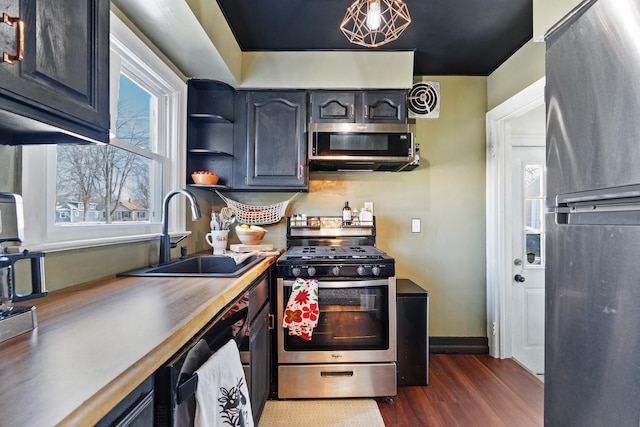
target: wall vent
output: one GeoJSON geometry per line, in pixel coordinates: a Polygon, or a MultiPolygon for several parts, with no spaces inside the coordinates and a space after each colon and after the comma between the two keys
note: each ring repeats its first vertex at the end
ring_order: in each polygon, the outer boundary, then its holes
{"type": "Polygon", "coordinates": [[[426,81],[415,82],[408,94],[407,99],[407,103],[409,111],[409,118],[438,118],[440,109],[440,82],[426,81]]]}

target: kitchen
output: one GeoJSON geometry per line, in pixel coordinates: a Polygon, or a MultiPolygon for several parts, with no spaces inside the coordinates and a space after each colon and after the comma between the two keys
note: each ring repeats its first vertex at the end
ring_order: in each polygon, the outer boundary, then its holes
{"type": "MultiPolygon", "coordinates": [[[[544,75],[544,48],[542,44],[530,42],[488,77],[424,76],[420,78],[440,81],[443,104],[439,120],[432,121],[420,120],[416,122],[418,139],[424,141],[421,145],[422,166],[409,173],[387,174],[318,174],[310,181],[309,192],[299,195],[293,206],[294,212],[308,212],[320,215],[338,215],[345,199],[358,209],[366,201],[374,201],[379,230],[377,245],[396,257],[398,276],[411,278],[429,290],[433,302],[430,317],[431,335],[437,337],[486,337],[485,204],[485,113],[544,75]],[[410,218],[421,218],[423,231],[411,234],[410,218]]],[[[151,242],[61,251],[47,253],[46,270],[48,288],[52,291],[148,264],[149,253],[156,253],[156,242],[151,242]]],[[[19,148],[0,146],[0,190],[21,193],[19,148]]],[[[186,223],[193,235],[185,240],[191,253],[207,249],[203,237],[209,227],[205,221],[186,223]]],[[[542,3],[541,29],[534,25],[534,35],[540,35],[570,8],[558,11],[558,6],[542,3]]],[[[273,194],[231,194],[232,197],[255,203],[279,201],[289,198],[291,193],[273,194]]],[[[284,247],[284,225],[270,226],[267,241],[277,247],[284,247]]],[[[198,192],[205,210],[220,203],[205,192],[198,192]]]]}

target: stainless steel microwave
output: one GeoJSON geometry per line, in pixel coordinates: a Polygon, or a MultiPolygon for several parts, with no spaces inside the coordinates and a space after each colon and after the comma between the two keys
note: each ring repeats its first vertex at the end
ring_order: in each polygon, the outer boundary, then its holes
{"type": "Polygon", "coordinates": [[[309,166],[311,171],[396,171],[413,169],[419,164],[419,160],[414,139],[413,126],[408,124],[388,124],[326,123],[316,123],[310,125],[309,134],[309,166]]]}

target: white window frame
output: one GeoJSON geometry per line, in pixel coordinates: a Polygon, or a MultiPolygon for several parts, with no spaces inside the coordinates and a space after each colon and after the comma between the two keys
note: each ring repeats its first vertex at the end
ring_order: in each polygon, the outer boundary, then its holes
{"type": "MultiPolygon", "coordinates": [[[[25,221],[25,240],[21,245],[21,249],[52,251],[156,239],[161,231],[161,212],[149,215],[153,222],[118,224],[85,224],[72,226],[55,223],[56,145],[23,146],[22,186],[25,221]]],[[[147,46],[112,12],[110,18],[110,62],[111,112],[117,104],[118,83],[121,70],[126,70],[126,74],[133,73],[147,84],[151,82],[158,91],[164,93],[162,107],[158,108],[158,141],[167,141],[158,147],[162,164],[162,196],[175,187],[185,187],[185,161],[187,86],[185,82],[147,46]]],[[[184,204],[174,202],[169,205],[169,231],[184,234],[186,218],[184,204]]],[[[162,207],[162,199],[153,206],[162,207]]],[[[119,146],[118,141],[114,139],[111,144],[119,146]]]]}

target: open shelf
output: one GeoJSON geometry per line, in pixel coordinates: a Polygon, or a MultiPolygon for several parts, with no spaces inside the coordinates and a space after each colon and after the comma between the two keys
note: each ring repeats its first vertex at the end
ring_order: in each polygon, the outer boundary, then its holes
{"type": "Polygon", "coordinates": [[[190,154],[201,155],[222,156],[233,156],[233,154],[226,152],[215,150],[200,148],[191,148],[193,149],[188,149],[188,153],[190,154]]]}
{"type": "Polygon", "coordinates": [[[197,188],[208,189],[220,189],[222,190],[229,189],[229,187],[225,185],[221,185],[217,184],[215,185],[201,184],[186,184],[189,186],[197,188]]]}
{"type": "Polygon", "coordinates": [[[187,181],[188,185],[195,188],[228,190],[233,184],[234,128],[234,110],[235,90],[225,83],[204,79],[190,79],[188,83],[188,92],[187,115],[188,119],[187,136],[187,181]],[[211,171],[217,173],[221,180],[216,185],[194,184],[190,175],[195,170],[211,171]]]}
{"type": "Polygon", "coordinates": [[[189,113],[189,118],[195,121],[203,123],[210,123],[229,124],[233,124],[232,121],[220,115],[215,114],[203,113],[189,113]]]}

